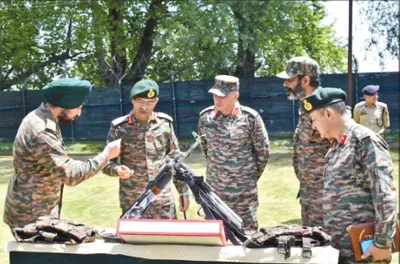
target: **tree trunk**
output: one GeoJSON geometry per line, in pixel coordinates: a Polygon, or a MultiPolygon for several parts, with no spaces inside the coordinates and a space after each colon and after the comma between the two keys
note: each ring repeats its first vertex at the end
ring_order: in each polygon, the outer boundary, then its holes
{"type": "Polygon", "coordinates": [[[249,25],[251,22],[243,16],[242,12],[238,10],[234,7],[230,7],[233,9],[234,16],[238,23],[238,44],[237,63],[235,72],[234,76],[241,78],[250,78],[254,77],[255,71],[255,56],[254,52],[249,49],[249,45],[245,42],[243,36],[246,35],[251,35],[251,36],[255,34],[253,29],[251,25],[249,25]]]}
{"type": "Polygon", "coordinates": [[[120,8],[124,6],[124,0],[118,0],[116,1],[111,1],[112,4],[109,8],[109,12],[108,16],[109,22],[110,46],[111,58],[111,63],[110,61],[112,76],[110,74],[107,79],[107,85],[112,85],[118,83],[119,78],[125,73],[127,63],[126,58],[126,51],[120,43],[125,43],[125,37],[123,27],[123,14],[120,8]]]}
{"type": "Polygon", "coordinates": [[[141,37],[140,44],[137,53],[133,59],[129,74],[127,76],[124,81],[126,83],[134,83],[142,79],[144,75],[146,69],[150,61],[154,44],[153,40],[156,34],[156,28],[158,24],[161,13],[165,13],[166,9],[166,1],[160,0],[152,0],[149,7],[147,14],[147,19],[143,33],[141,37]]]}

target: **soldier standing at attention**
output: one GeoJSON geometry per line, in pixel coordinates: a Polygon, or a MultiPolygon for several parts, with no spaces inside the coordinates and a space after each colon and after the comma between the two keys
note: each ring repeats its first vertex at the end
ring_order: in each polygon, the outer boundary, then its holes
{"type": "Polygon", "coordinates": [[[326,88],[317,90],[303,100],[302,105],[304,111],[310,114],[312,120],[313,128],[318,130],[323,138],[331,139],[332,143],[331,147],[326,156],[326,164],[324,172],[324,186],[323,203],[325,231],[332,236],[331,246],[339,250],[339,263],[355,263],[353,251],[346,228],[353,224],[374,221],[374,242],[362,256],[369,263],[376,261],[382,263],[390,262],[392,241],[395,231],[397,205],[396,190],[392,175],[393,165],[388,149],[389,147],[383,139],[374,132],[356,123],[346,113],[345,101],[346,93],[340,89],[332,88],[326,88]]]}
{"type": "MultiPolygon", "coordinates": [[[[153,180],[167,155],[171,152],[179,149],[178,142],[173,129],[173,120],[169,115],[159,112],[153,111],[158,101],[159,88],[156,82],[149,80],[141,80],[134,85],[130,93],[130,98],[134,109],[127,115],[118,118],[112,121],[106,142],[121,138],[121,153],[119,157],[111,160],[107,166],[103,169],[103,173],[112,176],[120,176],[120,206],[124,214],[143,192],[149,181],[153,180]]],[[[176,219],[177,217],[173,193],[171,188],[171,184],[168,184],[158,197],[146,211],[143,218],[164,219],[176,219]]],[[[188,189],[186,183],[174,182],[175,186],[183,197],[183,205],[179,199],[180,207],[180,211],[185,211],[189,208],[188,189]]]]}
{"type": "Polygon", "coordinates": [[[232,76],[220,75],[215,77],[215,84],[208,92],[213,94],[214,105],[201,111],[197,130],[202,137],[202,150],[205,154],[207,166],[206,179],[215,192],[238,216],[242,218],[244,227],[247,233],[257,231],[258,227],[257,214],[258,203],[257,182],[263,172],[269,157],[269,141],[267,131],[260,115],[253,109],[240,105],[238,101],[239,95],[239,79],[232,76]]]}
{"type": "Polygon", "coordinates": [[[364,95],[365,101],[357,103],[355,107],[353,115],[355,122],[367,127],[382,136],[383,136],[384,132],[388,129],[390,125],[389,114],[388,108],[386,104],[378,101],[378,97],[379,85],[368,85],[361,90],[364,95]]]}
{"type": "MultiPolygon", "coordinates": [[[[322,196],[323,182],[323,171],[325,163],[325,155],[331,145],[327,139],[323,139],[317,131],[313,129],[311,120],[309,114],[299,108],[299,119],[298,124],[295,130],[293,139],[294,143],[293,148],[293,167],[300,184],[300,189],[298,195],[300,199],[302,224],[306,226],[323,226],[322,196]]],[[[285,80],[283,85],[286,90],[286,93],[289,100],[303,99],[317,89],[323,89],[320,85],[320,73],[318,63],[313,59],[306,57],[293,57],[287,63],[286,70],[276,76],[285,80]]]]}
{"type": "Polygon", "coordinates": [[[13,149],[13,163],[15,172],[9,182],[4,211],[4,222],[12,228],[17,227],[22,227],[27,224],[35,222],[39,217],[44,216],[60,217],[63,184],[74,186],[92,177],[105,166],[108,160],[118,156],[120,149],[120,141],[110,142],[101,153],[85,162],[74,160],[66,154],[60,128],[58,123],[71,123],[76,117],[81,115],[82,105],[92,86],[88,81],[82,81],[74,79],[60,79],[52,82],[42,89],[42,94],[45,100],[37,109],[29,113],[22,121],[15,139],[13,149]]]}

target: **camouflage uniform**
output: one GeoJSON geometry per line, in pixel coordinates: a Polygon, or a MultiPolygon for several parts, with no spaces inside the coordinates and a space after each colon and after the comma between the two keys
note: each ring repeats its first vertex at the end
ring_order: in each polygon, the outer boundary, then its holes
{"type": "Polygon", "coordinates": [[[318,131],[313,129],[309,113],[307,113],[300,108],[299,111],[299,122],[294,133],[293,157],[292,161],[296,176],[298,178],[300,185],[299,197],[300,199],[302,224],[306,226],[323,226],[323,212],[322,208],[323,184],[324,181],[323,174],[325,163],[325,156],[330,146],[330,142],[326,139],[322,139],[318,131]]]}
{"type": "MultiPolygon", "coordinates": [[[[148,183],[155,177],[164,160],[165,156],[173,150],[179,150],[177,139],[174,133],[171,117],[163,113],[157,112],[153,112],[148,122],[138,122],[132,113],[118,118],[112,121],[108,135],[107,143],[122,137],[121,148],[121,153],[119,158],[110,160],[109,164],[103,169],[104,173],[111,176],[118,176],[114,169],[117,165],[122,164],[134,170],[134,175],[127,179],[120,179],[120,206],[124,213],[143,192],[148,183]]],[[[170,182],[163,191],[146,211],[144,218],[165,219],[170,219],[177,218],[173,194],[170,182]]],[[[187,192],[188,189],[186,184],[174,182],[177,189],[182,192],[187,192]]]]}
{"type": "Polygon", "coordinates": [[[261,116],[251,108],[242,106],[237,101],[235,107],[231,115],[224,117],[221,112],[215,110],[214,105],[203,110],[200,114],[198,129],[200,135],[205,135],[202,138],[202,149],[206,157],[207,165],[207,181],[211,186],[215,192],[243,221],[244,227],[247,232],[252,231],[257,231],[258,227],[257,216],[258,199],[257,188],[257,181],[261,176],[267,163],[269,155],[269,144],[268,135],[261,116]]]}
{"type": "MultiPolygon", "coordinates": [[[[302,224],[306,226],[323,226],[322,194],[323,184],[323,171],[325,163],[325,155],[331,145],[327,139],[322,139],[318,131],[313,129],[310,115],[304,111],[300,106],[299,113],[299,121],[294,133],[293,140],[293,167],[300,184],[300,189],[298,195],[300,199],[302,224]]],[[[285,71],[278,74],[277,77],[287,80],[296,76],[300,76],[319,77],[320,73],[318,62],[308,57],[301,56],[291,58],[287,63],[285,71]]],[[[315,89],[323,89],[321,86],[315,89]]]]}
{"type": "Polygon", "coordinates": [[[373,106],[369,107],[365,101],[356,104],[354,111],[354,120],[358,123],[370,129],[376,133],[380,134],[382,136],[385,130],[390,127],[390,122],[388,108],[386,104],[381,102],[376,102],[373,106]]]}
{"type": "Polygon", "coordinates": [[[352,224],[371,221],[375,221],[375,231],[374,242],[375,246],[382,248],[390,247],[396,220],[396,191],[392,176],[393,166],[387,143],[379,136],[370,130],[358,124],[353,123],[349,126],[339,142],[334,141],[333,145],[326,155],[326,161],[323,203],[325,231],[332,236],[332,246],[340,251],[340,263],[355,263],[354,257],[346,228],[352,224]]]}
{"type": "Polygon", "coordinates": [[[73,160],[66,154],[59,126],[46,104],[42,104],[40,107],[30,113],[23,119],[15,139],[13,150],[15,172],[9,182],[4,212],[4,222],[11,227],[22,227],[27,224],[34,222],[41,216],[49,215],[58,218],[60,214],[61,191],[63,184],[74,186],[87,179],[93,176],[107,164],[107,158],[105,154],[100,154],[93,158],[85,162],[73,160]]]}

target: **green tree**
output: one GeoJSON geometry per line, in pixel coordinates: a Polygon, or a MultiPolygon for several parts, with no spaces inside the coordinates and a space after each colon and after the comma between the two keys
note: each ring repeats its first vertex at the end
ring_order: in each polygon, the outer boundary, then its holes
{"type": "Polygon", "coordinates": [[[0,52],[0,90],[21,86],[29,77],[28,86],[39,88],[56,76],[74,76],[91,80],[95,85],[115,86],[123,75],[125,83],[132,83],[146,77],[161,81],[169,79],[173,73],[181,80],[212,78],[217,74],[233,74],[239,77],[267,76],[275,74],[283,69],[288,58],[298,55],[307,55],[316,59],[325,71],[344,71],[346,54],[343,45],[337,42],[329,26],[322,26],[321,21],[326,15],[320,1],[289,1],[189,0],[185,1],[167,0],[124,0],[72,1],[65,0],[51,1],[17,0],[0,3],[0,44],[4,47],[0,52]]]}
{"type": "Polygon", "coordinates": [[[85,53],[85,43],[81,41],[73,32],[76,25],[75,18],[80,15],[75,9],[73,4],[68,1],[61,3],[62,8],[49,2],[31,1],[11,1],[7,3],[1,2],[0,7],[0,42],[1,46],[0,55],[0,90],[6,89],[14,85],[20,84],[32,77],[30,81],[31,85],[46,83],[54,75],[61,75],[64,71],[65,64],[68,60],[76,58],[85,53]]]}
{"type": "Polygon", "coordinates": [[[389,57],[394,58],[399,58],[399,21],[400,17],[399,2],[398,0],[386,0],[384,1],[360,1],[361,7],[359,13],[362,19],[362,24],[367,25],[370,34],[365,41],[366,45],[365,56],[375,48],[380,60],[380,64],[383,68],[385,59],[389,57]]]}
{"type": "Polygon", "coordinates": [[[154,56],[153,61],[158,62],[153,64],[149,71],[163,80],[168,80],[166,74],[173,70],[182,80],[193,79],[213,78],[214,74],[223,74],[227,73],[242,77],[266,76],[275,74],[284,68],[286,60],[292,56],[307,55],[314,58],[320,62],[322,69],[326,72],[345,72],[346,47],[335,38],[331,27],[322,25],[321,21],[325,16],[325,11],[321,3],[316,1],[258,1],[216,0],[214,1],[191,1],[177,7],[176,11],[165,22],[175,25],[169,35],[165,36],[156,42],[164,48],[154,56]]]}

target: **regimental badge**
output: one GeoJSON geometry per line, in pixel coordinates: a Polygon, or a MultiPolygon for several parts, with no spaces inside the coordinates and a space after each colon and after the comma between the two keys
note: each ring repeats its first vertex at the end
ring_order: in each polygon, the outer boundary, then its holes
{"type": "Polygon", "coordinates": [[[155,95],[155,93],[153,89],[150,89],[147,95],[149,99],[150,98],[153,98],[155,95]]]}
{"type": "Polygon", "coordinates": [[[304,100],[303,102],[305,110],[310,111],[312,108],[311,102],[310,104],[307,100],[304,100]]]}

